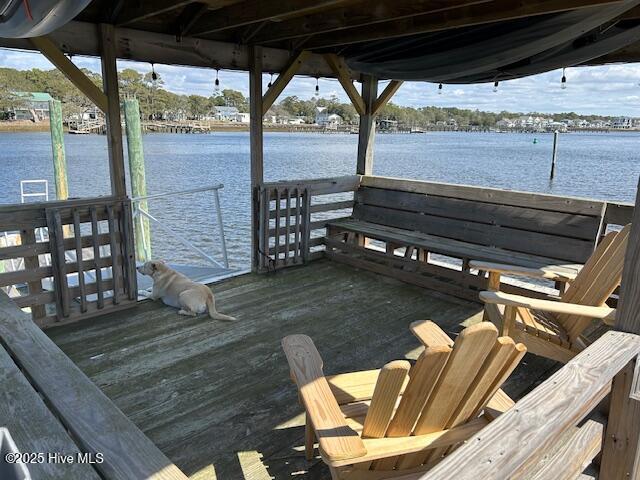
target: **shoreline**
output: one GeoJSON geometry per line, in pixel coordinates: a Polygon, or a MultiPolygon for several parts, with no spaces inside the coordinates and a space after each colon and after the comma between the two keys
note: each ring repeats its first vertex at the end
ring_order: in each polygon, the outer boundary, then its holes
{"type": "MultiPolygon", "coordinates": [[[[357,133],[357,126],[347,125],[342,126],[338,129],[328,129],[321,126],[308,124],[302,125],[289,125],[264,123],[264,132],[303,133],[344,134],[357,133]]],[[[485,128],[478,129],[474,128],[446,128],[433,126],[421,128],[417,131],[392,131],[378,130],[377,133],[384,134],[416,134],[436,132],[483,133],[494,133],[498,134],[509,133],[540,134],[552,134],[552,131],[539,131],[510,129],[504,130],[485,128]]],[[[0,121],[0,133],[17,133],[50,132],[49,121],[34,122],[26,120],[24,121],[0,121]]],[[[207,127],[207,131],[197,133],[201,134],[213,132],[249,132],[249,124],[209,122],[165,122],[169,124],[174,125],[178,128],[193,125],[201,125],[207,127]]],[[[562,132],[562,134],[581,133],[639,133],[640,129],[574,129],[562,132]]],[[[155,131],[147,127],[150,123],[146,125],[144,134],[160,133],[172,133],[165,131],[155,131]]],[[[64,132],[69,133],[68,126],[63,126],[64,132]]],[[[89,133],[94,135],[99,133],[89,133]]]]}

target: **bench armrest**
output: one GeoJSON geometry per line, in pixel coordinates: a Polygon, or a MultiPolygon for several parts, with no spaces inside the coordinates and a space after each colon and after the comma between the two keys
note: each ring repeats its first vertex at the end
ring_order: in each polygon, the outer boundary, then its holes
{"type": "Polygon", "coordinates": [[[355,431],[348,426],[338,404],[322,371],[322,360],[311,338],[305,335],[290,335],[282,339],[282,346],[289,364],[292,377],[298,386],[300,397],[315,431],[321,453],[328,462],[357,458],[366,454],[366,449],[361,439],[355,431]]]}
{"type": "Polygon", "coordinates": [[[551,265],[539,268],[531,268],[499,263],[476,261],[470,261],[470,268],[491,272],[503,273],[517,275],[554,280],[556,281],[569,282],[575,280],[577,273],[570,272],[565,270],[561,271],[551,265]]]}
{"type": "Polygon", "coordinates": [[[536,299],[517,295],[508,294],[501,292],[482,291],[479,295],[480,299],[485,303],[492,304],[505,305],[545,311],[562,314],[576,315],[603,320],[607,325],[613,325],[615,320],[616,310],[606,306],[600,307],[566,303],[556,301],[536,299]]]}

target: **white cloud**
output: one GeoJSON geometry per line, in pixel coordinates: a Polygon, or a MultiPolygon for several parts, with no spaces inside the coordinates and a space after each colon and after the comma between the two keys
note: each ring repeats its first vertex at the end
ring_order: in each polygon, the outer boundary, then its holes
{"type": "MultiPolygon", "coordinates": [[[[567,90],[560,90],[562,71],[558,70],[538,75],[500,83],[499,92],[492,92],[492,84],[464,85],[444,85],[442,96],[437,94],[437,85],[424,82],[406,82],[392,100],[397,104],[417,107],[433,105],[496,111],[537,111],[546,113],[572,111],[584,114],[595,114],[640,116],[640,64],[629,64],[592,67],[570,68],[566,70],[567,90]]],[[[164,80],[167,89],[180,94],[190,94],[211,95],[214,87],[215,71],[202,68],[191,68],[158,64],[154,67],[164,80]]],[[[38,68],[49,69],[54,67],[41,55],[36,53],[0,49],[0,65],[20,69],[38,68]]],[[[224,70],[219,72],[221,88],[233,88],[248,95],[248,73],[224,70]]],[[[296,77],[286,88],[282,95],[296,95],[302,98],[311,98],[315,92],[316,78],[296,77]]],[[[336,95],[346,102],[347,98],[337,80],[320,78],[319,82],[320,96],[336,95]]],[[[99,59],[75,56],[74,61],[78,66],[96,71],[100,69],[99,59]]],[[[151,71],[151,64],[119,60],[118,69],[133,68],[145,72],[151,71]]],[[[265,89],[271,75],[264,75],[263,80],[265,89]]]]}

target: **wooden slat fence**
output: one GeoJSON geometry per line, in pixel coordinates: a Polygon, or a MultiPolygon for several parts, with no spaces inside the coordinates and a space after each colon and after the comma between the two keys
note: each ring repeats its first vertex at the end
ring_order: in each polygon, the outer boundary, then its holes
{"type": "Polygon", "coordinates": [[[0,207],[0,251],[0,285],[20,308],[30,308],[33,320],[43,327],[84,318],[116,308],[123,308],[136,302],[137,286],[131,224],[131,206],[129,200],[110,198],[78,200],[0,207]]]}
{"type": "Polygon", "coordinates": [[[353,192],[357,189],[360,176],[347,176],[334,178],[268,183],[263,184],[259,189],[258,197],[260,202],[259,215],[258,250],[256,254],[259,271],[268,271],[305,263],[323,256],[325,229],[328,220],[350,216],[353,205],[353,192]]]}

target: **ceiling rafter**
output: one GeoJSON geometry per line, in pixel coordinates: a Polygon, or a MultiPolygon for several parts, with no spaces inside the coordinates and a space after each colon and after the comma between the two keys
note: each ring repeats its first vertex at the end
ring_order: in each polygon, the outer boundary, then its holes
{"type": "Polygon", "coordinates": [[[312,50],[390,38],[394,38],[418,34],[517,19],[527,17],[573,10],[584,8],[592,8],[607,4],[620,3],[620,0],[531,0],[519,3],[516,7],[511,0],[499,0],[492,3],[491,7],[481,4],[458,8],[453,10],[439,12],[428,15],[420,15],[400,20],[396,20],[380,24],[374,29],[367,27],[359,27],[324,35],[318,34],[305,43],[304,48],[312,50]]]}
{"type": "Polygon", "coordinates": [[[421,15],[439,12],[476,4],[488,3],[493,0],[397,0],[393,2],[386,0],[371,0],[363,5],[346,6],[332,10],[330,15],[322,13],[307,16],[297,21],[288,21],[272,26],[266,34],[257,40],[266,42],[274,42],[312,35],[338,31],[350,28],[369,25],[421,15]]]}
{"type": "MultiPolygon", "coordinates": [[[[265,21],[281,21],[329,9],[345,3],[349,0],[283,0],[272,2],[261,0],[249,0],[237,5],[233,5],[218,11],[206,18],[200,20],[194,30],[194,36],[200,36],[265,21]]],[[[353,4],[353,0],[348,1],[353,4]]]]}
{"type": "MultiPolygon", "coordinates": [[[[153,17],[182,8],[188,5],[196,2],[196,0],[155,0],[144,2],[128,2],[127,7],[122,11],[118,17],[117,26],[127,25],[146,20],[153,17]]],[[[242,0],[200,0],[200,2],[207,5],[208,10],[217,10],[240,2],[242,0]]]]}

